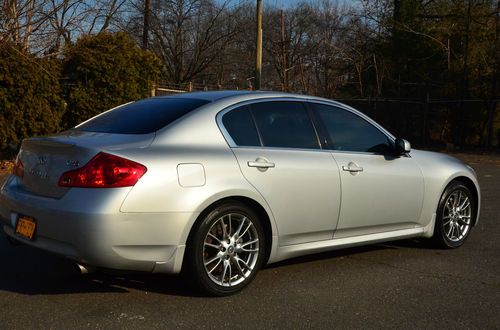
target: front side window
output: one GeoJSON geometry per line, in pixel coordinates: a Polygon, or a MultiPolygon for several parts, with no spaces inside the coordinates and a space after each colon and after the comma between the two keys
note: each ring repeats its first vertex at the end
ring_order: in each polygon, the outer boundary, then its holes
{"type": "Polygon", "coordinates": [[[311,105],[317,115],[322,122],[327,132],[330,142],[330,149],[342,151],[369,152],[383,154],[387,154],[391,152],[393,148],[391,143],[386,135],[367,121],[359,116],[349,111],[332,106],[316,103],[311,103],[311,105]]]}
{"type": "Polygon", "coordinates": [[[261,102],[250,105],[251,110],[264,147],[292,148],[307,149],[320,149],[317,136],[306,108],[301,102],[285,101],[271,101],[269,102],[261,102]]]}

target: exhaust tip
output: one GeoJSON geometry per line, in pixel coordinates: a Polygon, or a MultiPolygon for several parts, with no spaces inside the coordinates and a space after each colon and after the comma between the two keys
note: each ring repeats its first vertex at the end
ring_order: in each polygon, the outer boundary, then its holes
{"type": "Polygon", "coordinates": [[[88,274],[95,272],[95,269],[91,267],[82,265],[83,264],[75,263],[74,264],[74,270],[79,274],[83,274],[81,275],[88,274]]]}

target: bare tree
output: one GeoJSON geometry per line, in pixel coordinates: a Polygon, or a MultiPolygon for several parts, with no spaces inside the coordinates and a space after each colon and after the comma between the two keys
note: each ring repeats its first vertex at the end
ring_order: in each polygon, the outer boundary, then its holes
{"type": "Polygon", "coordinates": [[[265,16],[267,24],[266,29],[265,47],[269,57],[269,61],[272,65],[278,74],[281,85],[281,89],[286,91],[291,90],[299,91],[307,89],[304,83],[305,78],[303,64],[310,55],[314,53],[318,45],[310,42],[315,15],[312,7],[306,3],[302,3],[296,7],[285,10],[281,10],[274,8],[269,8],[265,16]]]}
{"type": "Polygon", "coordinates": [[[112,21],[123,7],[127,0],[113,0],[109,1],[101,0],[92,1],[88,0],[49,0],[48,11],[50,13],[47,17],[48,24],[45,30],[46,38],[52,39],[52,45],[51,52],[56,52],[60,50],[63,45],[71,43],[75,37],[85,34],[96,33],[108,30],[112,24],[112,21]]]}
{"type": "Polygon", "coordinates": [[[314,30],[311,33],[311,43],[318,48],[311,58],[311,62],[312,68],[316,82],[317,93],[329,97],[334,97],[338,86],[344,80],[344,73],[340,69],[344,60],[342,54],[339,50],[342,41],[339,37],[344,28],[345,20],[346,17],[343,12],[344,8],[340,7],[338,3],[327,0],[318,2],[315,10],[316,14],[314,30]]]}
{"type": "Polygon", "coordinates": [[[2,14],[0,18],[0,41],[8,41],[27,51],[46,54],[57,53],[66,44],[71,43],[74,39],[83,34],[95,33],[109,29],[113,25],[113,21],[121,12],[128,0],[114,0],[110,1],[100,0],[4,0],[2,8],[2,14]]]}
{"type": "Polygon", "coordinates": [[[191,81],[206,70],[218,57],[219,53],[233,41],[233,37],[239,32],[238,23],[234,20],[235,12],[227,10],[228,1],[221,4],[208,0],[175,0],[166,2],[157,3],[152,9],[151,31],[154,36],[151,47],[163,60],[165,64],[166,78],[177,84],[191,81]]]}
{"type": "Polygon", "coordinates": [[[0,15],[0,42],[9,42],[24,50],[28,50],[29,49],[32,36],[37,33],[40,28],[46,20],[46,16],[42,14],[45,10],[47,0],[26,0],[22,1],[14,0],[5,0],[2,5],[2,15],[0,15]]]}

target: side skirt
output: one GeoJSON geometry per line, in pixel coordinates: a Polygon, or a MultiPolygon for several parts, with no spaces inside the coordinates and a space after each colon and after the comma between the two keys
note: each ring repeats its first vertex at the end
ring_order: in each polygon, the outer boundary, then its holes
{"type": "Polygon", "coordinates": [[[268,261],[268,264],[300,256],[333,250],[377,243],[382,242],[422,236],[425,234],[425,228],[420,227],[415,228],[379,233],[327,240],[279,247],[278,253],[273,258],[268,261]]]}

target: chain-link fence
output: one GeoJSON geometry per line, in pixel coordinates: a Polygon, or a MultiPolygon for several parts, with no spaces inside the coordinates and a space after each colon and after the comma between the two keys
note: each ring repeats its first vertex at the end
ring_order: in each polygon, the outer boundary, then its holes
{"type": "Polygon", "coordinates": [[[220,85],[206,84],[201,84],[189,82],[187,83],[178,84],[172,83],[162,83],[154,87],[152,91],[152,96],[169,95],[179,93],[189,92],[196,91],[204,91],[228,89],[237,89],[236,87],[231,85],[225,84],[224,86],[220,85]]]}
{"type": "Polygon", "coordinates": [[[406,138],[411,141],[413,145],[421,147],[438,147],[457,148],[498,147],[500,142],[500,100],[434,100],[430,99],[421,101],[416,100],[372,99],[343,99],[342,102],[350,105],[366,114],[378,122],[398,137],[406,138]]]}

